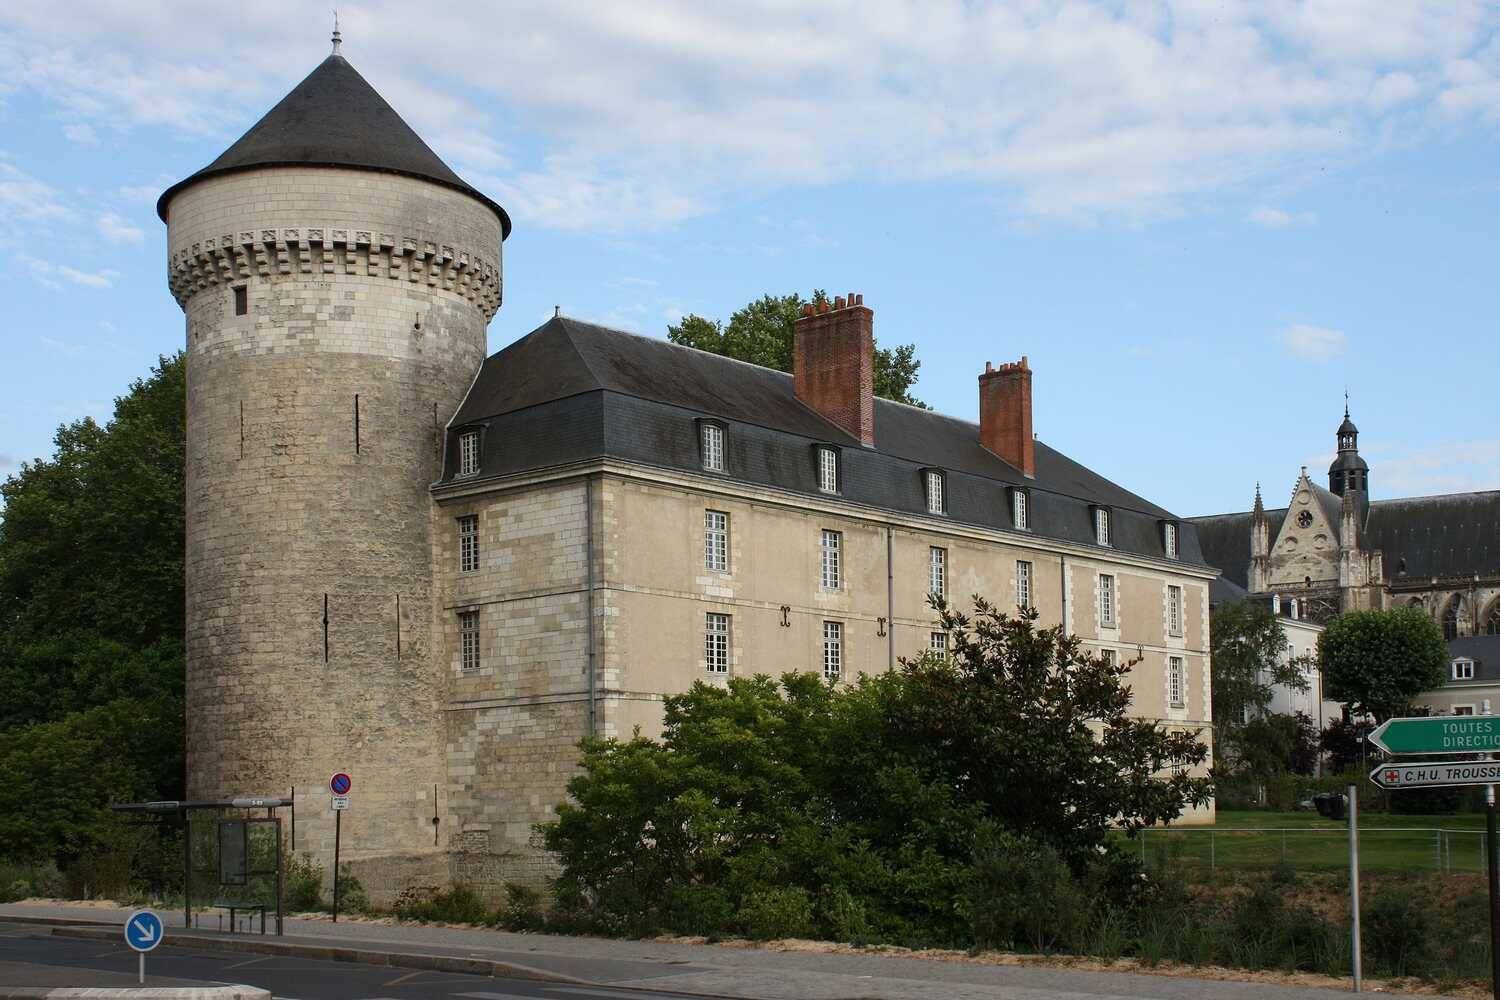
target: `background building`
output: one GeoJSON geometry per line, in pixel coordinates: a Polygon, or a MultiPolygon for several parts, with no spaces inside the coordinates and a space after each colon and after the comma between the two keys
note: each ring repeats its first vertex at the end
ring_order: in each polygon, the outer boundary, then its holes
{"type": "Polygon", "coordinates": [[[169,228],[169,284],[187,316],[188,784],[193,797],[298,789],[298,848],[331,853],[327,776],[344,769],[355,778],[343,847],[373,892],[458,880],[486,887],[543,873],[532,830],[564,795],[582,736],[658,732],[663,696],[740,673],[814,670],[837,682],[946,645],[926,596],[1032,606],[1104,655],[1131,660],[1135,712],[1206,734],[1210,716],[1208,609],[1211,578],[1193,527],[1035,440],[1027,359],[979,375],[980,424],[873,398],[873,312],[855,295],[810,309],[798,322],[793,375],[558,317],[485,361],[485,327],[500,305],[505,211],[452,173],[337,52],[333,54],[212,165],[167,190],[158,207],[169,228]]]}

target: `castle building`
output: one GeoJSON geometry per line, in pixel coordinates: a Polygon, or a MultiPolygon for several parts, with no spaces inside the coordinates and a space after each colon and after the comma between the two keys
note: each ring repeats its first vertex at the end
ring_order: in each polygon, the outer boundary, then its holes
{"type": "Polygon", "coordinates": [[[979,424],[873,397],[873,311],[855,294],[810,308],[797,324],[794,373],[784,373],[559,316],[487,359],[485,327],[500,305],[506,212],[447,168],[336,50],[222,157],[164,193],[158,207],[169,228],[169,285],[187,315],[188,784],[192,797],[298,789],[298,850],[332,852],[327,776],[346,769],[355,781],[342,847],[375,893],[459,880],[486,887],[547,872],[532,831],[564,796],[582,737],[659,733],[664,696],[738,675],[808,669],[838,683],[946,645],[927,595],[1032,607],[1103,655],[1130,660],[1135,713],[1209,736],[1209,568],[1192,524],[1108,481],[1035,438],[1027,359],[979,375],[979,424]]]}
{"type": "Polygon", "coordinates": [[[1479,638],[1482,642],[1460,644],[1470,655],[1490,637],[1500,637],[1500,490],[1372,501],[1370,467],[1358,450],[1358,431],[1347,409],[1336,433],[1336,455],[1328,471],[1328,487],[1313,481],[1304,466],[1294,482],[1288,507],[1267,510],[1257,487],[1252,511],[1193,518],[1206,560],[1224,572],[1215,589],[1227,595],[1239,587],[1251,597],[1298,608],[1298,617],[1320,622],[1347,611],[1413,606],[1432,614],[1450,641],[1479,638]]]}

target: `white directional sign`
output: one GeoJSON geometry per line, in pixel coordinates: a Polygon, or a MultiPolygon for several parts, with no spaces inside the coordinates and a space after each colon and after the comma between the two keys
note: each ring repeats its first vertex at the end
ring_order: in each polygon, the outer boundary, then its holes
{"type": "Polygon", "coordinates": [[[1392,789],[1500,784],[1500,761],[1426,761],[1417,763],[1387,764],[1370,772],[1370,779],[1382,787],[1392,789]]]}

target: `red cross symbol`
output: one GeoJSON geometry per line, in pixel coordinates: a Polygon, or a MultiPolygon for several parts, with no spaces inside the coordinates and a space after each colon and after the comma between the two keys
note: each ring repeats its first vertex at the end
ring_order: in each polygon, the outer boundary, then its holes
{"type": "Polygon", "coordinates": [[[1399,772],[1392,770],[1386,771],[1384,776],[1387,782],[1392,783],[1397,783],[1399,780],[1399,772]]]}

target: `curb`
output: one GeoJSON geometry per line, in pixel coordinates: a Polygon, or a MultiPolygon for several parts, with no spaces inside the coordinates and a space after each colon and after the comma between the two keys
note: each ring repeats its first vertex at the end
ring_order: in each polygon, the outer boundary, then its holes
{"type": "Polygon", "coordinates": [[[116,988],[24,987],[0,988],[0,1000],[271,1000],[271,994],[263,989],[245,986],[223,986],[219,987],[134,987],[116,988]]]}
{"type": "MultiPolygon", "coordinates": [[[[44,916],[40,915],[18,915],[0,914],[0,923],[18,923],[56,926],[119,927],[123,926],[123,921],[113,921],[101,919],[44,916]]],[[[0,993],[0,997],[6,997],[5,993],[0,993]]]]}
{"type": "MultiPolygon", "coordinates": [[[[305,944],[282,941],[224,937],[202,932],[187,932],[173,927],[165,943],[169,945],[195,947],[211,950],[286,956],[435,971],[463,973],[492,977],[499,976],[573,985],[599,987],[603,984],[521,964],[482,958],[414,952],[394,952],[354,946],[305,944]]],[[[54,936],[95,940],[114,940],[119,936],[113,926],[55,926],[51,932],[54,936]]]]}

